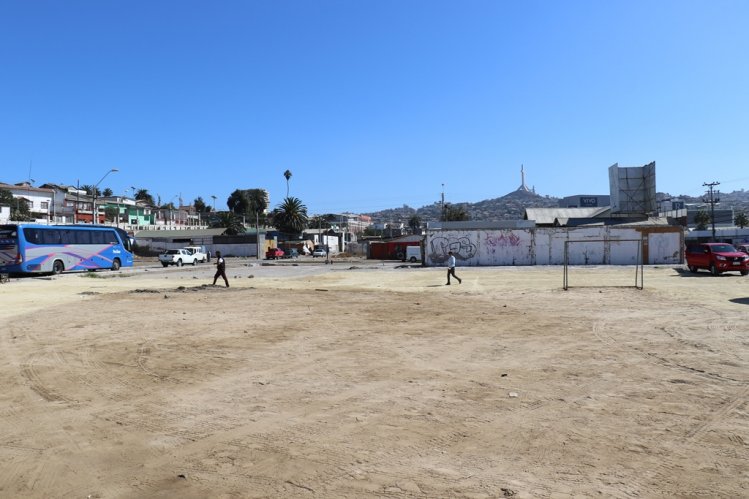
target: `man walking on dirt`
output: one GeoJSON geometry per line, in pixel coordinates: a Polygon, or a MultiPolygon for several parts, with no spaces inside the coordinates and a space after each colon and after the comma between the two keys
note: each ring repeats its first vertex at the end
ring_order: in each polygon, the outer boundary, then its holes
{"type": "Polygon", "coordinates": [[[221,251],[216,251],[216,265],[217,269],[214,278],[213,285],[215,286],[218,278],[222,277],[225,282],[227,288],[230,287],[228,280],[225,273],[225,259],[221,255],[221,251]]]}
{"type": "Polygon", "coordinates": [[[449,257],[447,261],[448,270],[447,271],[447,281],[446,286],[451,284],[450,280],[451,276],[458,280],[459,283],[462,284],[462,279],[458,277],[455,273],[456,260],[454,256],[452,251],[448,252],[449,257]]]}

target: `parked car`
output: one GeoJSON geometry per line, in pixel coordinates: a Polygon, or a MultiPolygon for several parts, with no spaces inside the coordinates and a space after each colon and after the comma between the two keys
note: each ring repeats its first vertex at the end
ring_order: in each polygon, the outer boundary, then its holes
{"type": "Polygon", "coordinates": [[[159,260],[164,267],[168,267],[170,265],[175,265],[179,267],[186,264],[198,265],[198,257],[185,249],[170,249],[159,255],[159,260]]]}
{"type": "Polygon", "coordinates": [[[327,256],[327,251],[323,248],[315,248],[312,254],[313,258],[316,257],[323,257],[323,258],[327,256]]]}
{"type": "Polygon", "coordinates": [[[191,254],[195,255],[199,262],[204,263],[208,261],[208,256],[207,252],[203,246],[189,246],[182,249],[188,250],[191,254]]]}
{"type": "Polygon", "coordinates": [[[266,259],[274,259],[283,258],[285,253],[282,249],[278,248],[271,248],[266,251],[266,259]]]}
{"type": "Polygon", "coordinates": [[[744,253],[749,254],[749,244],[740,244],[736,246],[736,248],[737,250],[744,253]]]}
{"type": "Polygon", "coordinates": [[[403,256],[402,261],[406,261],[407,260],[412,263],[416,263],[417,261],[421,261],[421,246],[407,246],[405,253],[403,256]]]}
{"type": "Polygon", "coordinates": [[[689,245],[686,252],[687,265],[690,271],[695,273],[700,269],[707,269],[714,275],[718,275],[723,272],[732,271],[737,271],[742,275],[749,275],[749,255],[745,253],[738,251],[733,245],[725,243],[701,243],[689,245]]]}

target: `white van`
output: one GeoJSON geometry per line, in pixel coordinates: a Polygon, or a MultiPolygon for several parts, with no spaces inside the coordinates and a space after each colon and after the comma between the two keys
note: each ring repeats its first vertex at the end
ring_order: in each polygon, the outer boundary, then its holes
{"type": "Polygon", "coordinates": [[[408,261],[412,263],[415,263],[422,260],[421,251],[421,246],[407,246],[404,261],[408,261]]]}

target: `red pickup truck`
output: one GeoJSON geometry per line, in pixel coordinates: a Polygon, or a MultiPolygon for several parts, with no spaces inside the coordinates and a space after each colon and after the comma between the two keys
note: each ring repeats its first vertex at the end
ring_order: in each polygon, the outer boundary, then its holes
{"type": "Polygon", "coordinates": [[[723,243],[701,243],[699,244],[691,244],[687,247],[686,254],[687,265],[690,271],[695,273],[700,269],[707,269],[714,275],[718,275],[723,272],[732,271],[738,271],[742,276],[749,275],[749,257],[746,253],[740,252],[731,244],[723,243]]]}
{"type": "Polygon", "coordinates": [[[266,259],[274,259],[283,258],[284,256],[284,252],[282,249],[278,248],[271,248],[266,251],[266,259]]]}

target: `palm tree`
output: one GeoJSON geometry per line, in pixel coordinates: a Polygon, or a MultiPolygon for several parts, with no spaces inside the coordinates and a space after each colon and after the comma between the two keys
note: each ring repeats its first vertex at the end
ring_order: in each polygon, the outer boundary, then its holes
{"type": "Polygon", "coordinates": [[[308,220],[307,209],[300,199],[293,197],[288,197],[272,212],[272,223],[279,231],[290,234],[298,234],[307,228],[308,220]]]}
{"type": "Polygon", "coordinates": [[[292,176],[292,172],[291,171],[287,169],[283,174],[286,180],[287,184],[287,199],[289,196],[289,181],[292,176]]]}
{"type": "Polygon", "coordinates": [[[242,222],[241,218],[230,212],[220,212],[213,218],[210,225],[214,228],[226,228],[225,235],[237,235],[245,232],[245,228],[242,222]]]}
{"type": "Polygon", "coordinates": [[[106,188],[102,191],[102,195],[105,197],[109,197],[113,195],[113,192],[111,188],[106,188]]]}
{"type": "Polygon", "coordinates": [[[150,206],[155,206],[156,204],[154,201],[153,196],[149,193],[147,189],[141,188],[143,189],[138,189],[135,195],[135,199],[147,202],[150,206]]]}

